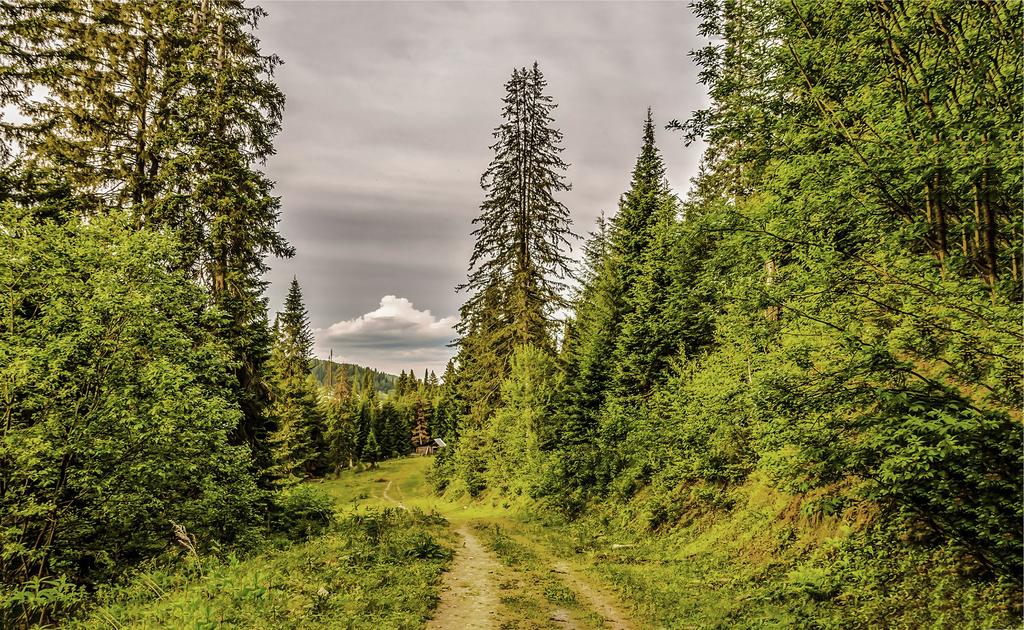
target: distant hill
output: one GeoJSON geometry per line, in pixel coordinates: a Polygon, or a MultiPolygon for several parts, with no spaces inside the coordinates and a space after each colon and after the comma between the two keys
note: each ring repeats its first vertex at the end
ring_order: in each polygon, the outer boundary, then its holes
{"type": "Polygon", "coordinates": [[[312,372],[320,384],[324,384],[327,377],[327,364],[333,365],[334,378],[338,378],[344,366],[350,383],[357,389],[357,383],[362,383],[365,372],[373,373],[374,388],[380,393],[389,393],[394,389],[398,376],[376,370],[372,368],[345,363],[331,362],[314,357],[312,372]]]}

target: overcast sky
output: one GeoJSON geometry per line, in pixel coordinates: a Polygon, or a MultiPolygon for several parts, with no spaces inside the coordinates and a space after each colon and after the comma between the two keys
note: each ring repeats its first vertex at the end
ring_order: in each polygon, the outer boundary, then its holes
{"type": "Polygon", "coordinates": [[[653,106],[660,148],[667,163],[670,185],[682,195],[696,172],[702,146],[685,147],[680,134],[662,129],[673,118],[683,119],[707,102],[688,51],[703,45],[686,2],[507,2],[448,3],[426,2],[262,2],[269,14],[258,31],[265,51],[284,58],[276,79],[288,98],[283,129],[267,169],[282,198],[282,232],[298,251],[293,259],[271,261],[269,294],[272,312],[280,309],[292,275],[300,280],[316,337],[316,354],[325,358],[332,348],[335,358],[391,371],[435,369],[439,374],[453,351],[447,347],[463,296],[453,290],[464,279],[471,248],[471,223],[483,198],[478,179],[490,160],[491,131],[499,122],[500,98],[513,68],[538,62],[558,107],[553,116],[562,131],[572,190],[561,197],[573,213],[576,233],[587,234],[599,212],[614,213],[638,153],[645,109],[653,106]]]}

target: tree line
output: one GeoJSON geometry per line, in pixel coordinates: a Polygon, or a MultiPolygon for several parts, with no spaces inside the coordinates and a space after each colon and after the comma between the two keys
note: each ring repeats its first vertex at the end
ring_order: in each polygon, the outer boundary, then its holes
{"type": "Polygon", "coordinates": [[[269,412],[277,428],[270,438],[275,479],[295,481],[330,474],[365,463],[371,466],[385,459],[408,455],[418,446],[432,444],[432,433],[444,427],[439,380],[433,372],[425,371],[422,381],[411,372],[394,377],[372,369],[355,368],[350,376],[349,365],[327,361],[318,363],[324,373],[322,382],[314,373],[313,340],[299,282],[293,278],[282,312],[277,316],[274,326],[274,342],[269,365],[272,404],[269,412]],[[393,384],[388,393],[378,392],[379,381],[393,384]]]}
{"type": "Polygon", "coordinates": [[[730,491],[755,477],[805,501],[810,514],[843,517],[871,513],[870,524],[855,534],[859,551],[842,576],[854,591],[859,580],[882,579],[874,546],[951,554],[968,580],[1007,584],[1018,593],[1022,577],[1021,304],[1021,13],[1006,3],[702,2],[693,3],[709,45],[692,53],[711,96],[710,107],[667,125],[678,141],[704,140],[708,147],[698,175],[684,197],[669,188],[650,109],[641,127],[638,158],[615,214],[601,218],[583,245],[577,290],[565,292],[574,238],[559,193],[568,189],[552,101],[538,67],[516,69],[507,84],[491,162],[481,179],[484,197],[475,226],[455,367],[447,384],[455,422],[434,472],[438,488],[447,492],[497,492],[528,495],[572,519],[609,505],[628,505],[648,531],[674,527],[695,512],[729,509],[730,491]],[[570,315],[561,320],[553,314],[568,304],[570,315]]]}
{"type": "MultiPolygon", "coordinates": [[[[375,390],[381,393],[390,393],[396,389],[399,380],[405,377],[404,370],[402,378],[374,368],[347,363],[340,363],[331,359],[325,360],[313,357],[312,362],[312,373],[321,385],[330,388],[338,377],[339,378],[343,375],[348,378],[350,384],[354,389],[361,387],[365,379],[365,373],[370,372],[375,390]]],[[[424,380],[429,379],[429,371],[424,376],[424,380]]]]}

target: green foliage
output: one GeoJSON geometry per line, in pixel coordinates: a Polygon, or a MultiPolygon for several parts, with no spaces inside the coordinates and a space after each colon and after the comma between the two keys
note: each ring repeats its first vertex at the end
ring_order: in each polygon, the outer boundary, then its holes
{"type": "Polygon", "coordinates": [[[462,492],[467,492],[471,496],[477,496],[486,488],[487,480],[487,468],[491,460],[490,453],[492,443],[487,429],[468,428],[461,432],[457,442],[449,447],[452,451],[451,469],[452,477],[448,482],[448,488],[447,492],[456,496],[462,492]]]}
{"type": "Polygon", "coordinates": [[[288,539],[295,541],[309,540],[324,533],[336,520],[334,501],[331,496],[312,484],[299,484],[275,494],[270,511],[271,531],[283,533],[288,539]]]}
{"type": "MultiPolygon", "coordinates": [[[[782,624],[832,624],[845,601],[855,601],[847,617],[862,625],[883,624],[888,614],[908,625],[1001,625],[1021,584],[1023,530],[1021,406],[1022,235],[1015,201],[1021,198],[1020,12],[1003,3],[704,2],[694,4],[711,45],[694,53],[712,97],[711,107],[672,127],[709,143],[702,170],[684,204],[668,190],[649,114],[631,184],[614,217],[601,222],[587,246],[583,281],[568,322],[551,398],[529,401],[535,372],[481,367],[504,339],[479,337],[466,360],[468,405],[490,396],[488,404],[470,412],[474,430],[462,430],[451,470],[474,492],[533,493],[572,517],[620,509],[644,530],[669,533],[688,523],[738,523],[736,489],[756,478],[770,480],[772,496],[792,495],[801,509],[778,519],[798,532],[809,529],[802,518],[837,519],[849,544],[857,584],[888,585],[888,575],[906,589],[875,609],[842,583],[853,576],[830,559],[792,560],[784,573],[770,566],[748,580],[778,581],[779,591],[754,590],[773,601],[759,619],[782,624]],[[979,613],[955,613],[936,599],[958,587],[979,613]],[[533,417],[553,418],[550,438],[527,426],[533,417]],[[883,531],[892,558],[870,559],[883,531]],[[913,577],[935,566],[934,580],[913,577]]],[[[714,607],[697,617],[706,625],[742,625],[758,618],[714,607]]],[[[507,312],[495,308],[466,321],[482,331],[498,330],[507,312]]],[[[832,547],[819,538],[806,546],[824,554],[832,547]]],[[[728,594],[749,592],[747,583],[728,594]]]]}
{"type": "Polygon", "coordinates": [[[564,172],[568,166],[561,158],[562,133],[552,126],[553,98],[544,93],[547,83],[536,62],[532,68],[517,68],[505,86],[502,113],[503,122],[495,129],[494,157],[480,180],[486,197],[474,222],[475,243],[466,283],[457,288],[470,293],[460,311],[457,373],[451,381],[468,408],[464,422],[475,429],[483,427],[500,402],[500,384],[508,372],[510,358],[518,345],[532,345],[551,352],[554,348],[555,310],[564,304],[565,280],[571,275],[568,251],[574,238],[569,211],[556,195],[569,189],[564,172]]]}
{"type": "Polygon", "coordinates": [[[335,384],[343,372],[352,391],[358,392],[359,387],[365,378],[365,373],[371,373],[374,388],[377,392],[389,394],[396,388],[398,377],[369,367],[323,360],[313,357],[311,361],[312,365],[312,372],[321,386],[328,386],[328,374],[332,373],[335,384]]]}
{"type": "Polygon", "coordinates": [[[24,583],[6,588],[0,596],[0,619],[4,619],[11,624],[27,624],[51,617],[61,616],[75,611],[77,607],[86,597],[84,589],[67,580],[64,576],[57,578],[42,578],[32,575],[24,583]]]}
{"type": "MultiPolygon", "coordinates": [[[[255,487],[248,448],[231,444],[230,437],[240,418],[228,380],[229,350],[208,332],[208,323],[223,316],[181,272],[169,272],[164,263],[175,252],[174,240],[153,231],[132,229],[128,220],[115,216],[60,224],[34,221],[30,213],[5,203],[0,210],[0,282],[10,290],[0,342],[4,426],[0,443],[0,535],[0,581],[8,585],[23,584],[32,574],[75,583],[112,580],[132,563],[165,551],[171,541],[171,521],[186,525],[203,545],[244,540],[258,521],[262,493],[255,487]]],[[[17,607],[2,610],[5,625],[24,622],[31,610],[17,607]]]]}
{"type": "Polygon", "coordinates": [[[377,439],[375,431],[371,428],[368,435],[362,454],[363,460],[373,465],[380,461],[383,457],[381,447],[377,439]]]}
{"type": "MultiPolygon", "coordinates": [[[[543,464],[541,445],[549,443],[554,439],[555,428],[551,423],[551,410],[555,389],[556,362],[547,352],[533,346],[520,346],[511,358],[509,376],[502,385],[502,406],[495,414],[483,439],[489,444],[487,469],[485,476],[487,486],[500,492],[513,495],[531,494],[543,464]]],[[[465,448],[468,437],[463,437],[459,448],[465,448]]]]}
{"type": "Polygon", "coordinates": [[[633,398],[649,392],[652,377],[658,376],[654,365],[675,354],[679,336],[649,329],[661,322],[673,323],[688,313],[670,310],[671,298],[687,287],[679,282],[674,293],[667,294],[671,280],[665,267],[673,261],[672,235],[678,203],[667,187],[664,164],[655,143],[653,118],[649,109],[643,129],[641,150],[634,167],[630,188],[621,198],[618,212],[607,227],[602,219],[588,246],[584,284],[577,298],[575,317],[570,325],[562,351],[566,374],[559,413],[561,417],[557,465],[573,490],[587,495],[606,484],[620,466],[617,452],[628,431],[619,421],[614,408],[635,407],[633,398]],[[595,458],[592,445],[603,444],[604,455],[595,458]],[[655,318],[654,313],[667,310],[666,317],[655,318]],[[639,305],[647,308],[635,313],[639,305]]]}
{"type": "Polygon", "coordinates": [[[276,427],[270,438],[276,474],[284,480],[293,480],[322,473],[326,470],[325,451],[325,420],[318,403],[319,391],[316,380],[310,373],[310,359],[313,342],[307,313],[297,279],[293,279],[285,304],[285,310],[278,316],[274,327],[276,339],[269,365],[272,403],[268,413],[276,427]]]}
{"type": "MultiPolygon", "coordinates": [[[[18,112],[0,125],[0,171],[3,177],[0,269],[7,294],[0,351],[3,364],[3,442],[0,453],[0,580],[6,585],[32,576],[91,588],[168,549],[172,520],[188,529],[202,547],[254,539],[253,524],[262,521],[270,456],[265,366],[271,342],[263,293],[267,256],[291,256],[292,250],[277,231],[280,203],[261,168],[280,126],[284,97],[271,78],[279,59],[262,54],[253,32],[264,12],[238,3],[48,1],[6,6],[0,14],[0,103],[18,112]]],[[[5,607],[0,623],[26,625],[29,616],[5,607]]],[[[57,604],[32,616],[43,624],[57,604]]]]}
{"type": "Polygon", "coordinates": [[[249,628],[393,628],[420,627],[428,617],[438,598],[440,575],[451,558],[451,551],[437,540],[444,534],[437,525],[395,508],[345,516],[324,535],[288,548],[242,560],[208,561],[201,576],[155,570],[140,574],[124,586],[102,592],[99,605],[85,618],[66,624],[71,628],[90,628],[113,625],[128,628],[210,628],[228,625],[249,628]]]}
{"type": "Polygon", "coordinates": [[[60,220],[124,211],[136,227],[173,231],[180,245],[165,262],[203,286],[225,316],[206,325],[229,349],[234,380],[231,399],[243,411],[232,440],[249,445],[259,470],[270,466],[263,367],[269,348],[263,278],[267,256],[291,257],[293,250],[277,231],[280,203],[260,166],[274,151],[272,141],[280,126],[285,97],[271,78],[279,58],[262,54],[253,31],[265,12],[239,3],[154,3],[141,0],[113,3],[88,0],[46,1],[9,7],[0,17],[0,82],[4,104],[16,108],[23,118],[8,120],[0,128],[7,185],[3,196],[60,220]]]}
{"type": "MultiPolygon", "coordinates": [[[[536,62],[531,68],[517,68],[506,85],[502,113],[503,122],[495,129],[494,158],[480,179],[486,197],[479,217],[474,220],[476,241],[466,284],[462,288],[471,292],[462,312],[463,320],[470,320],[469,314],[479,310],[490,289],[498,289],[501,313],[509,320],[504,324],[508,333],[502,336],[507,346],[491,349],[500,356],[508,357],[517,345],[531,344],[549,349],[553,310],[562,303],[563,279],[569,275],[569,260],[565,251],[571,237],[569,210],[554,196],[569,189],[564,173],[568,165],[560,158],[562,134],[552,126],[552,112],[557,107],[551,96],[544,93],[547,83],[536,62]]],[[[467,323],[459,330],[465,335],[467,323]]]]}

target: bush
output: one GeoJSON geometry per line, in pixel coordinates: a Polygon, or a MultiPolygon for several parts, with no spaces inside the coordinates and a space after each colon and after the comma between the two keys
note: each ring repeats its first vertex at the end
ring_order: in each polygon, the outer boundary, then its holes
{"type": "Polygon", "coordinates": [[[335,521],[334,501],[326,492],[309,484],[302,484],[282,491],[275,496],[270,513],[271,527],[274,532],[285,535],[289,540],[298,541],[308,540],[325,532],[335,521]]]}

